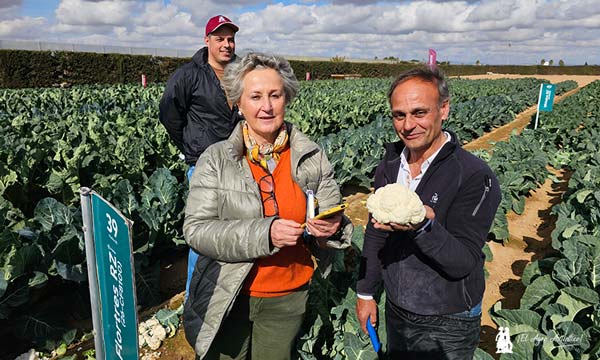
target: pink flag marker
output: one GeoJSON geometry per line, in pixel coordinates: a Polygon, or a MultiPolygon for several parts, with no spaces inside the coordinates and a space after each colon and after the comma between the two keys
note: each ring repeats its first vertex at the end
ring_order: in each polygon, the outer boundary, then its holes
{"type": "Polygon", "coordinates": [[[430,48],[429,50],[428,63],[429,68],[433,70],[434,69],[437,67],[436,57],[437,55],[436,51],[430,48]]]}

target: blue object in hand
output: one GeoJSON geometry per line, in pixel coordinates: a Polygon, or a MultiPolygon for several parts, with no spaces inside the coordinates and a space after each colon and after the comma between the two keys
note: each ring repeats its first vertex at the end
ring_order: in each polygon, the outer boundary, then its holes
{"type": "Polygon", "coordinates": [[[371,342],[373,346],[374,351],[378,354],[381,347],[381,343],[379,341],[377,333],[375,329],[372,325],[370,321],[370,315],[367,320],[366,325],[371,342]]]}

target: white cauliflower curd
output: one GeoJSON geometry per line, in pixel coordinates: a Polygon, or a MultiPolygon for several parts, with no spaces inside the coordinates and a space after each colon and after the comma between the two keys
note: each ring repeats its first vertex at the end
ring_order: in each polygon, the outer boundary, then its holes
{"type": "Polygon", "coordinates": [[[393,222],[404,225],[413,224],[418,224],[424,220],[426,212],[422,202],[417,194],[413,191],[399,183],[393,183],[377,189],[376,192],[367,199],[366,205],[369,211],[378,222],[385,224],[393,222]]]}

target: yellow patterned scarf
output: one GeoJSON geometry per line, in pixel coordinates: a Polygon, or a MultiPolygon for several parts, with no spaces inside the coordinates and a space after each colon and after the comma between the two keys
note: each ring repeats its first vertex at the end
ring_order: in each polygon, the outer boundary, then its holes
{"type": "Polygon", "coordinates": [[[270,173],[274,170],[280,158],[280,154],[285,148],[288,142],[288,136],[285,124],[282,124],[278,135],[273,144],[267,144],[259,145],[249,134],[247,121],[244,120],[242,126],[244,141],[247,151],[248,158],[254,163],[258,164],[270,173]]]}

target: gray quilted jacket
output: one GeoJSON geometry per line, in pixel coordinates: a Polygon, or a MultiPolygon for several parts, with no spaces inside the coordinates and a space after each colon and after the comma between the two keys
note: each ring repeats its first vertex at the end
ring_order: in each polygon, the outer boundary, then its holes
{"type": "MultiPolygon", "coordinates": [[[[184,231],[186,242],[201,254],[195,268],[183,315],[186,338],[201,358],[205,356],[222,322],[230,310],[239,291],[256,258],[274,255],[279,249],[269,249],[269,233],[274,217],[263,218],[261,196],[246,159],[240,122],[228,139],[210,146],[199,158],[192,178],[185,212],[184,231]]],[[[341,195],[329,162],[325,155],[317,145],[290,124],[286,123],[290,136],[292,177],[304,191],[313,190],[322,210],[338,205],[341,201],[341,195]]],[[[343,249],[350,245],[353,228],[349,220],[344,216],[342,236],[337,239],[327,239],[326,248],[315,246],[310,247],[318,262],[318,269],[326,275],[329,268],[328,260],[335,249],[343,249]]]]}

